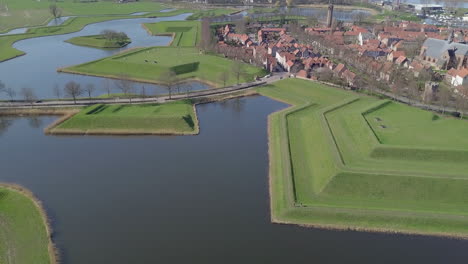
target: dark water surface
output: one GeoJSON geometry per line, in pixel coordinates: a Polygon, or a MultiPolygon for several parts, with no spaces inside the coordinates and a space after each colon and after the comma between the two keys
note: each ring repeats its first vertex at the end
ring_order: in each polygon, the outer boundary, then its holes
{"type": "Polygon", "coordinates": [[[426,237],[318,230],[270,223],[268,188],[267,115],[274,111],[284,108],[284,104],[262,97],[253,97],[198,106],[201,134],[197,136],[157,137],[69,137],[44,136],[42,129],[56,118],[52,117],[1,119],[0,146],[0,181],[18,183],[32,190],[45,204],[56,232],[54,238],[62,254],[64,264],[195,263],[206,264],[217,263],[407,263],[466,263],[468,255],[468,241],[426,237]]]}

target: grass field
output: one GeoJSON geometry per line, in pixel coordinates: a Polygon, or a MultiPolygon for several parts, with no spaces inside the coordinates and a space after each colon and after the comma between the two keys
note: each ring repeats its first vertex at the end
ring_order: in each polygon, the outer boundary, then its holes
{"type": "Polygon", "coordinates": [[[127,38],[125,41],[109,40],[100,35],[92,35],[90,36],[85,36],[75,37],[68,40],[66,42],[76,45],[83,46],[98,48],[107,49],[117,48],[121,48],[131,43],[131,40],[127,38]]]}
{"type": "Polygon", "coordinates": [[[31,194],[24,190],[20,190],[16,187],[12,187],[4,185],[0,185],[0,263],[22,263],[51,264],[55,263],[55,257],[48,232],[46,220],[31,194]]]}
{"type": "MultiPolygon", "coordinates": [[[[52,2],[48,1],[18,0],[0,0],[0,32],[13,28],[42,25],[53,18],[49,11],[49,7],[52,2]]],[[[56,1],[57,6],[63,10],[61,15],[93,15],[128,14],[145,11],[152,12],[156,12],[165,8],[162,4],[152,1],[141,1],[133,3],[120,4],[115,1],[102,1],[89,3],[71,0],[56,1]]]]}
{"type": "MultiPolygon", "coordinates": [[[[159,76],[164,72],[170,69],[177,73],[178,78],[183,80],[188,79],[196,79],[204,81],[216,86],[223,86],[218,79],[219,73],[223,71],[230,72],[234,62],[216,55],[201,54],[197,48],[191,47],[154,47],[152,48],[138,49],[103,59],[74,66],[69,67],[61,70],[65,72],[100,76],[117,77],[123,73],[132,79],[140,81],[160,83],[159,76]]],[[[262,76],[266,73],[261,69],[244,63],[246,74],[239,79],[242,82],[252,81],[255,76],[262,76]]],[[[236,78],[231,75],[226,84],[231,85],[237,83],[236,78]]]]}
{"type": "MultiPolygon", "coordinates": [[[[168,12],[158,12],[165,7],[160,4],[148,1],[144,1],[136,3],[120,4],[113,2],[81,3],[75,3],[70,0],[58,3],[59,5],[69,5],[70,10],[76,12],[75,15],[87,15],[69,19],[59,26],[42,26],[29,29],[27,33],[23,34],[0,36],[0,62],[23,55],[25,53],[12,47],[15,42],[26,39],[45,36],[66,34],[79,31],[88,24],[120,19],[129,19],[143,17],[166,17],[173,16],[185,13],[193,13],[194,15],[200,12],[209,15],[206,10],[188,9],[179,9],[168,12]],[[128,14],[140,11],[147,11],[151,13],[137,16],[128,14]],[[95,4],[97,9],[94,10],[95,4]]],[[[45,6],[48,13],[48,7],[50,2],[43,1],[39,2],[26,0],[0,0],[0,7],[3,1],[12,1],[7,3],[9,12],[34,12],[22,10],[28,7],[40,13],[40,7],[45,6]]],[[[27,21],[23,15],[17,16],[6,14],[2,15],[0,10],[0,28],[2,24],[1,19],[4,18],[8,20],[8,24],[14,23],[14,20],[27,21]]],[[[14,27],[38,25],[43,24],[48,20],[46,16],[39,19],[41,22],[30,23],[23,25],[5,27],[5,31],[14,27]]],[[[216,12],[217,8],[212,10],[216,12]]],[[[235,12],[235,9],[230,10],[235,12]]]]}
{"type": "Polygon", "coordinates": [[[197,134],[199,129],[196,115],[193,105],[190,101],[180,101],[172,103],[158,104],[130,105],[95,105],[87,107],[75,115],[54,127],[48,130],[48,133],[55,134],[118,134],[122,135],[145,134],[197,134]]]}
{"type": "Polygon", "coordinates": [[[433,121],[431,113],[395,103],[361,95],[297,79],[289,79],[258,89],[261,94],[292,104],[290,108],[269,116],[271,207],[273,221],[317,226],[331,228],[413,233],[449,236],[468,237],[468,153],[450,144],[441,146],[442,142],[439,138],[442,128],[435,128],[433,133],[429,122],[435,122],[434,126],[444,127],[453,142],[463,142],[466,133],[459,133],[468,129],[468,122],[440,117],[433,121]],[[400,145],[380,144],[375,127],[369,120],[376,120],[376,116],[391,126],[398,127],[402,132],[387,137],[389,142],[400,145]],[[425,135],[417,140],[408,137],[414,137],[425,131],[425,135]]]}
{"type": "Polygon", "coordinates": [[[164,35],[173,34],[174,38],[170,46],[178,46],[185,47],[190,46],[192,47],[197,45],[200,40],[201,36],[200,27],[201,25],[199,21],[162,21],[164,22],[150,23],[144,24],[145,28],[153,35],[164,35]]]}

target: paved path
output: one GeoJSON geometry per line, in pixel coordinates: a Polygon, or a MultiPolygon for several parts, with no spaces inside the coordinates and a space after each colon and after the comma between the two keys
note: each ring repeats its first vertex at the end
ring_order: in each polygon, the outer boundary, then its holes
{"type": "Polygon", "coordinates": [[[77,100],[76,105],[73,100],[53,100],[43,101],[39,100],[33,103],[32,104],[24,101],[0,102],[0,109],[22,108],[35,107],[33,108],[56,107],[68,107],[83,106],[97,104],[127,104],[132,103],[132,104],[155,103],[163,103],[170,100],[174,100],[190,98],[200,98],[228,94],[275,82],[288,76],[288,73],[279,73],[267,78],[262,78],[261,80],[223,88],[210,89],[197,91],[186,94],[178,94],[172,95],[171,99],[166,95],[155,97],[132,98],[131,101],[127,98],[97,99],[83,99],[77,100]]]}

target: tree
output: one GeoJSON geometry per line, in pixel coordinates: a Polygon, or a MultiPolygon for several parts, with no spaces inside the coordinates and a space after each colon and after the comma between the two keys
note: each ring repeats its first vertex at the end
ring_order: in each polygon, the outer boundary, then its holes
{"type": "Polygon", "coordinates": [[[189,83],[187,83],[185,87],[186,91],[186,97],[188,98],[190,93],[193,89],[192,85],[189,81],[189,83]]]}
{"type": "Polygon", "coordinates": [[[316,17],[314,16],[308,16],[307,18],[307,22],[306,22],[309,27],[313,27],[317,25],[318,21],[316,17]]]}
{"type": "Polygon", "coordinates": [[[214,41],[210,24],[210,19],[208,18],[203,18],[201,24],[201,32],[200,49],[205,51],[209,51],[213,49],[214,47],[214,41]]]}
{"type": "Polygon", "coordinates": [[[0,82],[0,92],[4,92],[5,90],[5,85],[1,80],[0,82]]]}
{"type": "Polygon", "coordinates": [[[160,81],[166,84],[166,87],[168,91],[169,97],[169,99],[172,99],[172,92],[174,88],[174,84],[177,83],[177,77],[175,72],[171,70],[170,70],[163,72],[160,76],[160,81]]]}
{"type": "Polygon", "coordinates": [[[144,85],[142,85],[140,94],[144,99],[146,96],[146,89],[144,85]]]}
{"type": "Polygon", "coordinates": [[[354,22],[358,23],[356,24],[360,24],[366,19],[367,15],[366,17],[365,13],[361,12],[358,11],[353,17],[354,22]]]}
{"type": "Polygon", "coordinates": [[[223,84],[223,88],[226,87],[226,83],[229,78],[229,72],[225,71],[224,71],[220,73],[218,77],[221,83],[222,82],[223,84]]]}
{"type": "Polygon", "coordinates": [[[231,70],[235,77],[237,81],[237,84],[241,83],[240,82],[240,77],[246,74],[245,66],[242,62],[238,61],[234,61],[231,67],[231,70]]]}
{"type": "Polygon", "coordinates": [[[241,19],[237,21],[233,24],[235,25],[235,30],[237,34],[246,34],[247,24],[246,26],[246,21],[245,19],[241,19]]]}
{"type": "Polygon", "coordinates": [[[25,87],[23,87],[20,92],[22,97],[24,101],[30,103],[32,108],[33,102],[37,100],[37,97],[33,89],[25,87]]]}
{"type": "Polygon", "coordinates": [[[88,95],[88,96],[91,100],[92,94],[96,89],[94,85],[95,84],[88,83],[90,84],[87,84],[84,90],[88,95]]]}
{"type": "Polygon", "coordinates": [[[456,100],[457,108],[460,114],[460,119],[463,119],[465,111],[466,112],[468,112],[468,85],[466,85],[459,88],[458,87],[459,93],[459,95],[456,100]]]}
{"type": "Polygon", "coordinates": [[[10,99],[11,100],[13,100],[16,95],[16,92],[13,88],[9,87],[6,90],[5,88],[5,92],[10,99]]]}
{"type": "Polygon", "coordinates": [[[55,84],[53,88],[53,94],[58,98],[56,99],[60,99],[61,97],[61,89],[60,89],[58,84],[55,84]]]}
{"type": "Polygon", "coordinates": [[[72,81],[71,81],[67,83],[66,84],[64,88],[65,93],[67,96],[71,96],[73,98],[75,105],[76,103],[76,98],[81,95],[82,95],[83,91],[79,83],[72,81]]]}
{"type": "Polygon", "coordinates": [[[288,7],[292,7],[294,4],[294,0],[286,0],[286,3],[288,7]]]}
{"type": "Polygon", "coordinates": [[[110,95],[112,91],[112,90],[109,79],[104,79],[104,81],[103,88],[106,93],[107,93],[108,97],[110,97],[110,95]]]}
{"type": "Polygon", "coordinates": [[[132,97],[132,93],[133,95],[135,89],[132,81],[129,80],[129,76],[125,74],[120,74],[119,76],[119,80],[116,81],[116,85],[119,90],[121,90],[125,97],[126,97],[130,100],[128,101],[131,102],[132,97]]]}
{"type": "Polygon", "coordinates": [[[56,4],[52,4],[49,6],[49,10],[52,15],[53,15],[54,19],[60,18],[62,13],[62,11],[56,4]]]}
{"type": "Polygon", "coordinates": [[[439,104],[442,108],[442,113],[445,114],[446,107],[448,106],[450,100],[451,94],[448,88],[444,87],[441,87],[439,93],[439,104]]]}

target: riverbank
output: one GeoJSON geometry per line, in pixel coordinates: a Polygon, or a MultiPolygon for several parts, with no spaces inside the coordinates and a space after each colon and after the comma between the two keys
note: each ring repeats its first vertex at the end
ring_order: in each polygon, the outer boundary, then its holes
{"type": "MultiPolygon", "coordinates": [[[[269,116],[270,195],[271,217],[273,222],[333,229],[432,235],[463,238],[468,238],[468,211],[465,205],[468,174],[466,155],[457,160],[447,160],[439,153],[460,153],[455,149],[450,149],[431,144],[433,135],[428,135],[426,143],[433,150],[429,151],[422,146],[407,146],[398,148],[399,154],[393,156],[395,141],[380,145],[362,115],[372,113],[378,113],[380,119],[394,130],[400,126],[398,119],[393,119],[392,124],[386,123],[393,118],[375,111],[385,101],[301,80],[293,79],[279,82],[259,89],[260,94],[287,103],[292,106],[269,116]],[[383,152],[391,155],[379,155],[383,152]],[[414,157],[408,160],[408,155],[414,157]]],[[[459,121],[464,130],[468,129],[467,122],[459,121]]],[[[446,129],[456,129],[453,125],[443,124],[446,129]]],[[[408,111],[403,107],[398,109],[403,114],[408,111]]]]}
{"type": "Polygon", "coordinates": [[[52,242],[51,238],[52,230],[46,213],[42,206],[41,202],[28,190],[18,185],[0,183],[0,235],[0,246],[0,260],[4,263],[26,263],[49,264],[54,264],[58,263],[58,255],[55,247],[52,242]]]}

